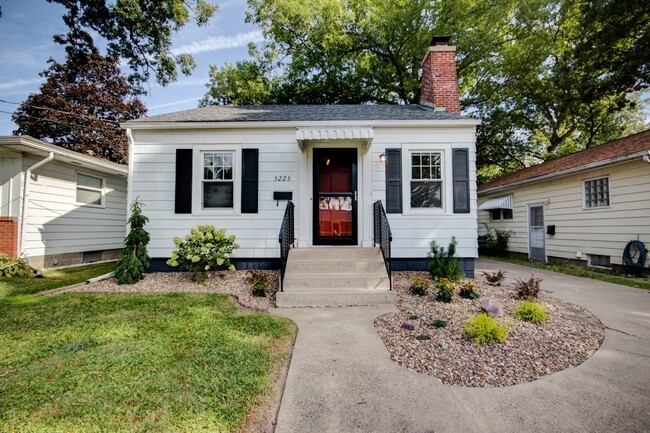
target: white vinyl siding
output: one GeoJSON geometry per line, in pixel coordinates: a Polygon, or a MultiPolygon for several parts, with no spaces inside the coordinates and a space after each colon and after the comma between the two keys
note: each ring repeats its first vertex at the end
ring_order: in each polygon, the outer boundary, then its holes
{"type": "MultiPolygon", "coordinates": [[[[295,128],[180,130],[131,130],[133,138],[131,165],[130,193],[144,204],[144,212],[150,219],[147,229],[152,236],[148,249],[151,257],[162,258],[169,257],[174,248],[173,237],[186,235],[193,226],[208,224],[227,229],[228,233],[235,235],[240,248],[235,251],[235,258],[279,258],[278,234],[287,202],[273,200],[273,191],[292,192],[296,207],[295,222],[296,243],[300,246],[312,246],[312,219],[312,147],[354,147],[358,149],[358,197],[359,246],[373,247],[372,202],[385,199],[385,166],[379,163],[379,156],[388,148],[402,148],[402,159],[406,158],[409,150],[434,151],[443,154],[443,184],[451,186],[451,154],[454,147],[469,148],[471,213],[453,214],[452,194],[443,193],[444,209],[419,209],[411,215],[393,214],[388,216],[393,233],[393,258],[426,258],[432,239],[447,246],[452,236],[458,240],[458,256],[463,257],[477,257],[477,243],[474,134],[474,126],[444,128],[429,126],[413,128],[375,127],[372,147],[366,151],[365,142],[340,140],[307,143],[304,152],[298,147],[295,128]],[[234,211],[200,209],[201,152],[241,151],[246,148],[259,148],[259,185],[258,214],[241,214],[238,203],[234,203],[234,211]],[[178,148],[194,150],[194,184],[193,211],[191,215],[174,213],[175,155],[178,148]]],[[[236,173],[241,173],[241,159],[236,152],[234,189],[240,188],[236,173]]],[[[410,176],[403,169],[403,187],[408,187],[410,176]]]]}
{"type": "Polygon", "coordinates": [[[535,203],[545,203],[545,225],[556,225],[556,235],[545,235],[547,256],[565,259],[576,259],[576,252],[581,252],[583,261],[590,255],[611,256],[611,263],[620,265],[624,246],[631,240],[639,238],[647,244],[650,239],[650,173],[648,164],[638,160],[536,183],[480,197],[480,204],[491,197],[511,193],[513,197],[513,221],[500,221],[497,226],[489,220],[489,212],[479,211],[479,232],[484,233],[484,222],[491,227],[514,232],[509,241],[509,251],[528,254],[527,213],[527,205],[535,203]],[[584,180],[599,179],[608,176],[610,202],[608,207],[596,208],[584,212],[584,180]]]}
{"type": "MultiPolygon", "coordinates": [[[[96,172],[90,169],[84,169],[84,174],[104,179],[104,207],[81,205],[76,202],[77,192],[77,172],[74,166],[54,160],[36,169],[32,174],[30,189],[25,248],[27,256],[32,257],[79,252],[118,249],[122,248],[126,230],[126,194],[127,182],[125,177],[96,172]]],[[[23,158],[23,171],[32,166],[43,158],[29,156],[23,158]]]]}

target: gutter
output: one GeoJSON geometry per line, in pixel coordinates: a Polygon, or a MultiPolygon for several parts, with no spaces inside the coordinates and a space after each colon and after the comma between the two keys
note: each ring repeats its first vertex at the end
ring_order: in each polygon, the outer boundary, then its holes
{"type": "Polygon", "coordinates": [[[26,227],[29,191],[31,176],[32,171],[53,160],[54,158],[54,153],[49,151],[49,155],[44,159],[38,162],[29,168],[25,172],[25,180],[23,192],[23,196],[21,214],[20,225],[21,229],[20,240],[20,246],[19,251],[20,255],[24,254],[25,250],[24,250],[26,231],[26,227]]]}
{"type": "Polygon", "coordinates": [[[326,121],[317,121],[313,122],[303,121],[226,121],[222,122],[208,121],[204,122],[200,121],[191,122],[185,121],[129,121],[119,124],[123,130],[129,128],[134,130],[143,129],[227,129],[290,128],[323,127],[339,128],[343,126],[378,127],[457,127],[476,126],[480,124],[481,120],[470,118],[435,120],[390,120],[374,121],[370,120],[326,121]]]}
{"type": "Polygon", "coordinates": [[[650,163],[650,151],[646,152],[638,152],[620,157],[616,157],[569,169],[555,172],[544,175],[494,187],[477,191],[477,195],[482,195],[506,190],[523,185],[533,183],[539,182],[553,178],[561,177],[589,170],[609,165],[619,164],[643,156],[644,161],[650,163]]]}

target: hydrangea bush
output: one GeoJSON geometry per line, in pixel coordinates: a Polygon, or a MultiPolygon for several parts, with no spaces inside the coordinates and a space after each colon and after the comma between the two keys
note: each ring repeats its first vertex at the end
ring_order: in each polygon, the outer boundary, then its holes
{"type": "Polygon", "coordinates": [[[173,238],[176,247],[167,263],[168,265],[192,272],[192,280],[198,282],[204,281],[206,272],[225,268],[231,270],[236,270],[230,262],[234,250],[239,248],[234,235],[226,236],[226,229],[217,229],[211,225],[199,226],[190,230],[190,234],[183,239],[179,237],[173,238]]]}

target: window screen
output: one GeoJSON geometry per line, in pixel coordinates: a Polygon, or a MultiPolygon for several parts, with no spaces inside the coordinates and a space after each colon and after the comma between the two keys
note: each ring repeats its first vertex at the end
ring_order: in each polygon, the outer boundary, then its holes
{"type": "Polygon", "coordinates": [[[410,196],[411,208],[442,208],[442,175],[441,154],[437,152],[411,152],[411,192],[410,196]]]}
{"type": "Polygon", "coordinates": [[[234,152],[207,152],[203,154],[203,208],[233,208],[233,203],[234,175],[233,171],[234,161],[234,152]]]}

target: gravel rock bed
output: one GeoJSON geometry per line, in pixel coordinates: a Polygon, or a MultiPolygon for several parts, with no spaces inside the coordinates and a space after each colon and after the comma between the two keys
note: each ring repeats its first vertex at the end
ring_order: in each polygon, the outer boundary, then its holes
{"type": "Polygon", "coordinates": [[[481,297],[476,300],[463,299],[455,295],[453,303],[436,302],[431,294],[424,297],[410,295],[409,288],[411,279],[418,274],[429,275],[425,272],[394,272],[394,286],[397,293],[397,312],[380,316],[375,321],[375,327],[394,361],[407,368],[439,378],[444,384],[477,387],[502,387],[533,381],[543,376],[580,364],[590,357],[600,346],[604,338],[604,328],[599,320],[584,308],[552,298],[545,293],[540,293],[538,301],[548,308],[551,318],[550,322],[533,324],[515,319],[512,315],[512,311],[517,302],[512,284],[507,283],[500,287],[493,287],[484,282],[477,280],[481,297]],[[481,311],[480,300],[495,299],[501,303],[504,314],[496,320],[500,323],[508,323],[510,327],[508,338],[502,343],[479,346],[460,334],[467,319],[481,311]],[[445,320],[448,325],[443,328],[436,328],[430,324],[435,320],[445,320]],[[431,340],[417,340],[416,335],[428,335],[431,340]],[[412,331],[401,328],[404,323],[413,325],[412,331]]]}
{"type": "Polygon", "coordinates": [[[244,270],[239,271],[223,271],[211,272],[204,283],[195,283],[190,280],[190,272],[167,272],[147,273],[141,281],[132,285],[118,285],[114,277],[93,283],[69,287],[53,291],[46,294],[73,293],[99,293],[122,294],[137,293],[141,294],[180,293],[213,293],[228,294],[244,307],[257,311],[267,312],[275,306],[275,294],[279,288],[279,271],[258,271],[265,273],[269,278],[271,284],[267,297],[256,297],[251,294],[248,281],[251,272],[244,270]]]}

